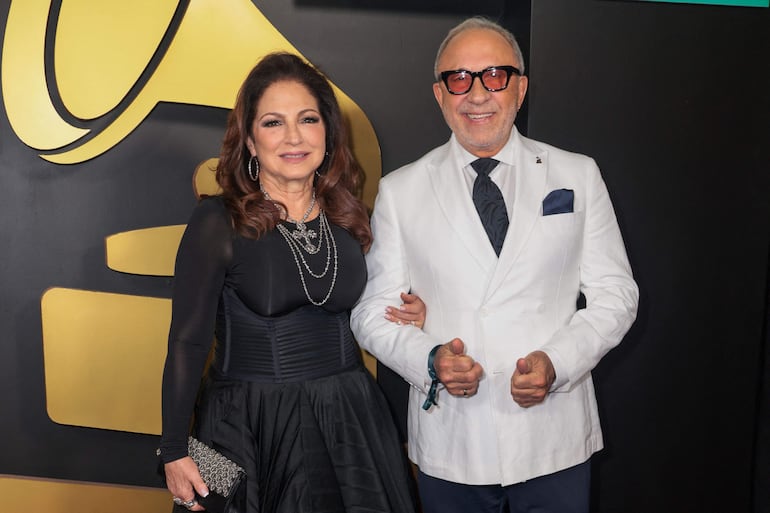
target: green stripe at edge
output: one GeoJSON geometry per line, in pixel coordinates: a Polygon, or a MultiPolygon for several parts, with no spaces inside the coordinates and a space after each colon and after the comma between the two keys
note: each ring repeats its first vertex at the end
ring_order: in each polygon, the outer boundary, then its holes
{"type": "Polygon", "coordinates": [[[755,7],[770,7],[770,0],[642,0],[644,1],[668,3],[678,3],[701,4],[715,5],[732,6],[755,7]]]}

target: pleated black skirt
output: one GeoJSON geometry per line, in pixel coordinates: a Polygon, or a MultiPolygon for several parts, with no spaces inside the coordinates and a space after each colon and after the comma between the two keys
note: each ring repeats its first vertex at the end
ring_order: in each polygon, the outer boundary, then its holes
{"type": "Polygon", "coordinates": [[[315,379],[280,384],[225,380],[209,378],[201,393],[196,415],[196,436],[246,469],[247,478],[234,502],[238,513],[414,513],[414,495],[408,464],[384,397],[372,377],[361,365],[354,369],[315,379]]]}

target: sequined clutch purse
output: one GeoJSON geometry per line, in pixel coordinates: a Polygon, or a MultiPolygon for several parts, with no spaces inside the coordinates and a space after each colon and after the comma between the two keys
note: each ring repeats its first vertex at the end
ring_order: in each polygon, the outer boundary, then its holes
{"type": "Polygon", "coordinates": [[[200,473],[210,492],[207,497],[196,496],[196,500],[208,511],[212,513],[227,513],[238,488],[245,479],[245,470],[217,451],[193,437],[188,438],[188,453],[198,467],[200,473]]]}

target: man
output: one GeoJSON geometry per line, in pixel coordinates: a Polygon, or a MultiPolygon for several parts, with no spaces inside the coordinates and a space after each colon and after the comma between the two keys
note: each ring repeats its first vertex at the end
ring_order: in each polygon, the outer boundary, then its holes
{"type": "Polygon", "coordinates": [[[409,456],[419,466],[418,483],[425,513],[518,512],[587,513],[591,454],[603,447],[590,371],[611,348],[618,344],[635,319],[638,296],[610,199],[594,160],[522,137],[513,124],[527,90],[523,59],[514,37],[499,25],[482,18],[471,18],[451,30],[439,49],[435,67],[434,95],[453,134],[447,143],[381,180],[373,217],[374,244],[367,258],[369,282],[352,316],[352,326],[360,344],[411,384],[409,407],[409,456]],[[403,290],[411,290],[426,302],[428,314],[423,330],[389,323],[382,315],[403,290]],[[577,311],[575,303],[581,291],[586,298],[586,308],[577,311]]]}

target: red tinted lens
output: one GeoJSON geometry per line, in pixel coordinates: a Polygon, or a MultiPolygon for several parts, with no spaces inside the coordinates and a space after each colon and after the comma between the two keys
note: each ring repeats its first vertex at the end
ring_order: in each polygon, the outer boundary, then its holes
{"type": "Polygon", "coordinates": [[[499,70],[493,68],[485,71],[482,75],[482,81],[485,87],[490,90],[498,90],[506,88],[508,77],[508,73],[504,70],[499,70]]]}
{"type": "Polygon", "coordinates": [[[471,75],[463,70],[449,75],[446,79],[446,85],[450,92],[457,93],[463,93],[469,90],[473,79],[471,75]]]}

